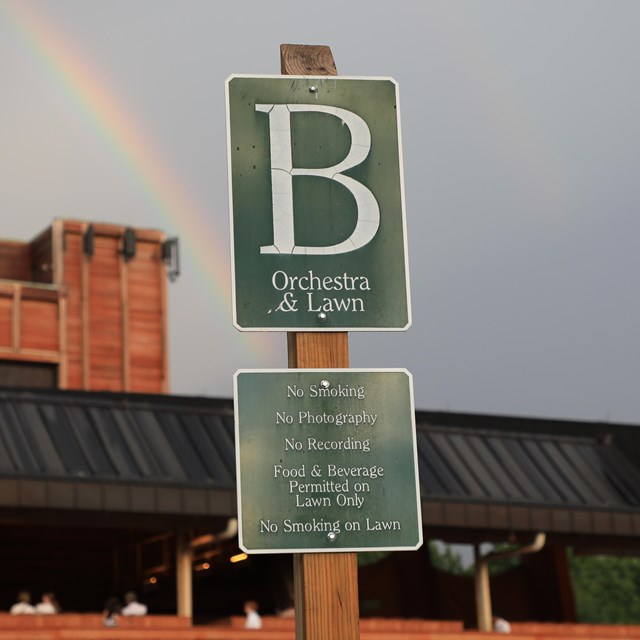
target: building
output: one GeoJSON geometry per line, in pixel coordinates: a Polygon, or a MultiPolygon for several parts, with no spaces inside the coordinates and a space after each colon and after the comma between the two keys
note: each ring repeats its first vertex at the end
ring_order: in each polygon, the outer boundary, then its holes
{"type": "Polygon", "coordinates": [[[0,380],[2,384],[47,388],[168,393],[166,269],[174,245],[161,232],[57,219],[51,226],[30,242],[0,241],[0,380]]]}
{"type": "MultiPolygon", "coordinates": [[[[135,587],[154,611],[209,618],[238,612],[244,597],[256,597],[268,612],[288,605],[291,597],[291,557],[284,555],[243,558],[237,547],[233,408],[231,400],[169,396],[166,339],[166,270],[173,248],[160,232],[59,220],[31,243],[0,242],[0,563],[0,607],[9,607],[18,589],[55,590],[65,608],[97,611],[108,596],[135,587]]],[[[569,545],[579,552],[639,553],[640,547],[640,438],[637,426],[421,411],[416,416],[424,538],[471,544],[508,542],[522,547],[544,533],[543,549],[524,557],[519,568],[492,581],[493,604],[511,620],[571,620],[576,616],[565,554],[569,545]]],[[[361,615],[462,619],[475,625],[474,583],[434,570],[426,544],[420,551],[383,554],[360,568],[361,615]]]]}

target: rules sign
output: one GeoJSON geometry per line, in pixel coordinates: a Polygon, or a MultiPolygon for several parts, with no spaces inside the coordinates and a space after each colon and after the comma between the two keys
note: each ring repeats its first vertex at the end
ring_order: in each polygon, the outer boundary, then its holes
{"type": "Polygon", "coordinates": [[[276,553],[288,551],[327,552],[365,550],[412,550],[423,544],[417,466],[416,439],[411,375],[405,370],[315,369],[291,370],[239,370],[234,379],[236,458],[240,547],[251,553],[276,553]]]}
{"type": "Polygon", "coordinates": [[[226,84],[235,326],[241,330],[324,331],[405,330],[411,323],[397,84],[390,79],[278,76],[231,76],[226,84]]]}

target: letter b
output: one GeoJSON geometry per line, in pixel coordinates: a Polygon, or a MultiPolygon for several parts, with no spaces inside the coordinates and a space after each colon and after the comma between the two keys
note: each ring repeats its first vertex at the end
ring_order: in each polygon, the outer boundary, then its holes
{"type": "Polygon", "coordinates": [[[343,172],[363,162],[368,155],[371,147],[371,136],[369,128],[363,119],[355,113],[341,108],[312,104],[256,104],[255,109],[269,114],[274,244],[259,247],[262,254],[288,254],[327,255],[346,253],[361,248],[371,241],[376,234],[380,223],[380,210],[374,195],[366,186],[351,177],[343,175],[343,172]],[[312,247],[295,245],[293,194],[293,178],[297,175],[316,176],[336,181],[346,187],[354,197],[357,208],[357,222],[351,236],[338,244],[312,247]],[[306,112],[310,111],[325,113],[340,118],[348,128],[351,135],[351,146],[346,157],[340,163],[324,168],[293,168],[290,117],[291,112],[306,112]]]}

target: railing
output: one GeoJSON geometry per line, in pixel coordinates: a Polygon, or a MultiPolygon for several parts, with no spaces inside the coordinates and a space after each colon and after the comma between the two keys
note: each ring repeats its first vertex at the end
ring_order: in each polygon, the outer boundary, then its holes
{"type": "Polygon", "coordinates": [[[59,363],[62,344],[60,306],[63,288],[51,285],[4,280],[0,280],[0,359],[55,363],[59,363]]]}
{"type": "MultiPolygon", "coordinates": [[[[262,630],[245,630],[243,617],[235,616],[217,624],[193,627],[189,618],[153,614],[141,617],[120,617],[117,627],[105,627],[99,613],[67,613],[55,615],[29,615],[13,616],[7,613],[0,613],[0,640],[295,640],[294,619],[264,616],[262,630]]],[[[512,623],[512,634],[464,630],[460,621],[444,621],[371,618],[360,620],[360,640],[506,640],[505,635],[512,640],[591,640],[595,638],[606,640],[623,638],[640,639],[640,626],[571,624],[565,623],[512,623]]]]}

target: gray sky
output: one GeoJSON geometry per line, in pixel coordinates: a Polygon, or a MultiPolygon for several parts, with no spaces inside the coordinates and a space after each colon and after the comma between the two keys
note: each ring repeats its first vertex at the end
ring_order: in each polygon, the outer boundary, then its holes
{"type": "Polygon", "coordinates": [[[407,333],[350,333],[352,367],[405,367],[413,373],[417,408],[640,423],[640,300],[638,294],[640,219],[640,90],[637,78],[640,4],[632,1],[464,1],[326,2],[321,6],[284,0],[222,3],[205,0],[0,0],[0,205],[3,237],[29,240],[58,217],[158,228],[181,239],[182,277],[169,288],[172,392],[228,397],[236,368],[286,367],[286,334],[241,334],[232,327],[231,315],[224,81],[229,74],[278,74],[280,43],[329,44],[342,76],[394,76],[400,87],[413,322],[407,333]]]}

